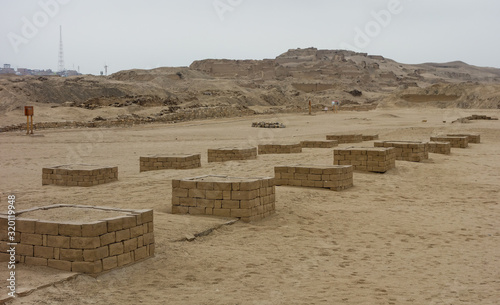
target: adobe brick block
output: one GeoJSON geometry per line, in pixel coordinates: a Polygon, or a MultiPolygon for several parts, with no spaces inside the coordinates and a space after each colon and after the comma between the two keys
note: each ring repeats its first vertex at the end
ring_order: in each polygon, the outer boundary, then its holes
{"type": "Polygon", "coordinates": [[[72,268],[72,263],[69,261],[60,260],[54,259],[48,259],[48,263],[47,266],[53,268],[70,272],[72,268]]]}
{"type": "Polygon", "coordinates": [[[114,256],[120,254],[122,254],[124,251],[124,246],[122,242],[117,242],[119,243],[114,243],[109,245],[109,254],[110,256],[114,256]]]}
{"type": "Polygon", "coordinates": [[[71,237],[70,242],[70,247],[74,249],[94,249],[100,247],[100,238],[98,237],[71,237]]]}
{"type": "Polygon", "coordinates": [[[91,262],[72,262],[72,272],[78,272],[82,273],[93,274],[102,272],[102,264],[100,260],[99,261],[91,262]]]}
{"type": "Polygon", "coordinates": [[[42,236],[41,234],[37,234],[23,233],[21,236],[21,243],[25,244],[32,245],[42,246],[43,244],[42,236]]]}
{"type": "Polygon", "coordinates": [[[27,265],[40,266],[47,266],[48,264],[48,259],[44,258],[36,257],[32,257],[26,256],[25,258],[25,262],[27,265]]]}
{"type": "Polygon", "coordinates": [[[138,248],[137,238],[133,238],[128,240],[123,241],[123,249],[124,253],[126,253],[134,250],[138,248]]]}
{"type": "Polygon", "coordinates": [[[83,250],[79,249],[60,249],[60,258],[61,260],[70,261],[83,261],[83,250]]]}
{"type": "Polygon", "coordinates": [[[116,242],[116,232],[109,232],[111,233],[104,234],[101,236],[100,237],[100,245],[103,246],[116,242]]]}
{"type": "Polygon", "coordinates": [[[35,246],[34,247],[34,257],[39,257],[48,259],[52,259],[55,258],[54,255],[54,249],[53,247],[35,246]]]}
{"type": "Polygon", "coordinates": [[[137,261],[145,258],[148,257],[149,254],[147,250],[147,247],[144,246],[135,250],[134,251],[134,257],[135,261],[137,261]]]}
{"type": "Polygon", "coordinates": [[[130,229],[123,229],[125,230],[116,231],[116,240],[117,242],[125,240],[130,239],[130,229]]]}
{"type": "Polygon", "coordinates": [[[97,261],[109,256],[109,250],[108,246],[104,246],[96,249],[84,250],[83,253],[83,257],[84,261],[97,261]]]}
{"type": "Polygon", "coordinates": [[[72,224],[60,223],[59,226],[59,235],[69,236],[73,236],[77,237],[78,236],[82,236],[82,228],[81,224],[72,224]]]}
{"type": "Polygon", "coordinates": [[[110,257],[104,258],[102,261],[102,270],[107,271],[105,270],[110,270],[115,268],[118,266],[117,257],[118,256],[112,256],[110,257]]]}
{"type": "Polygon", "coordinates": [[[107,222],[103,221],[97,221],[90,223],[82,224],[82,236],[85,237],[94,237],[102,235],[107,233],[108,232],[107,227],[107,222]]]}
{"type": "Polygon", "coordinates": [[[31,233],[31,234],[35,233],[35,222],[38,220],[32,219],[25,219],[17,218],[16,221],[16,231],[24,233],[31,233]]]}
{"type": "Polygon", "coordinates": [[[135,261],[134,258],[134,252],[128,252],[117,256],[117,265],[118,267],[126,265],[131,263],[135,261]]]}

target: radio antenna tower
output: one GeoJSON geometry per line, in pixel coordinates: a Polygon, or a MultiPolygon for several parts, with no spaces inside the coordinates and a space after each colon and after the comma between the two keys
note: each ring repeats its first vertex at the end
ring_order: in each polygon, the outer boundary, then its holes
{"type": "Polygon", "coordinates": [[[62,26],[60,26],[60,39],[59,50],[58,67],[58,72],[64,72],[65,70],[64,58],[63,49],[62,32],[62,26]]]}

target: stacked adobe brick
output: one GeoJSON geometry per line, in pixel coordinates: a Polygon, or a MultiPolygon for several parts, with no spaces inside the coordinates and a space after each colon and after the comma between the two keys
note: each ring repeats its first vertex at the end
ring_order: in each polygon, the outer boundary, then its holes
{"type": "MultiPolygon", "coordinates": [[[[155,248],[153,222],[153,210],[125,210],[87,206],[67,205],[54,205],[49,207],[37,208],[18,212],[15,222],[16,261],[29,265],[46,266],[67,271],[95,274],[135,262],[154,255],[155,248]],[[123,212],[123,216],[89,222],[70,223],[24,218],[21,214],[41,210],[61,208],[94,209],[106,211],[123,212]]],[[[6,251],[8,241],[6,232],[8,216],[0,214],[0,227],[4,229],[1,235],[0,259],[5,260],[10,256],[6,251]]]]}
{"type": "Polygon", "coordinates": [[[464,137],[464,136],[468,138],[468,143],[480,144],[480,134],[462,133],[456,133],[454,134],[447,134],[447,136],[458,137],[464,137]]]}
{"type": "Polygon", "coordinates": [[[258,145],[258,153],[261,154],[284,154],[297,153],[301,153],[302,151],[302,147],[300,143],[296,144],[264,144],[258,145]]]}
{"type": "Polygon", "coordinates": [[[191,169],[201,167],[201,154],[187,154],[185,155],[159,155],[143,157],[140,157],[140,172],[146,171],[168,169],[191,169]]]}
{"type": "Polygon", "coordinates": [[[379,135],[377,134],[373,134],[371,135],[362,135],[362,140],[365,141],[370,141],[377,140],[379,139],[379,135]]]}
{"type": "Polygon", "coordinates": [[[253,147],[248,148],[226,148],[212,149],[208,149],[208,162],[221,162],[239,160],[249,160],[257,158],[257,148],[253,147]]]}
{"type": "Polygon", "coordinates": [[[361,134],[338,134],[334,135],[327,135],[326,138],[328,140],[334,140],[338,141],[339,144],[348,143],[359,143],[363,141],[363,135],[361,134]]]}
{"type": "Polygon", "coordinates": [[[393,147],[348,147],[350,148],[336,149],[334,151],[334,165],[352,165],[355,170],[377,172],[385,172],[395,167],[395,161],[396,159],[393,147]]]}
{"type": "Polygon", "coordinates": [[[244,178],[208,175],[199,177],[176,180],[172,180],[172,214],[210,215],[239,218],[245,222],[255,221],[270,216],[275,210],[275,179],[270,177],[258,178],[244,178]]]}
{"type": "Polygon", "coordinates": [[[64,165],[46,168],[42,168],[42,185],[47,185],[52,184],[62,186],[80,186],[87,187],[112,182],[118,180],[118,167],[102,167],[94,165],[80,164],[75,165],[64,165]]]}
{"type": "Polygon", "coordinates": [[[327,188],[332,190],[339,191],[349,188],[353,186],[353,167],[349,165],[339,165],[335,166],[321,165],[294,165],[290,166],[275,166],[275,177],[276,185],[283,185],[308,187],[327,188]]]}
{"type": "Polygon", "coordinates": [[[428,158],[427,144],[423,142],[401,141],[378,141],[373,143],[375,147],[395,147],[394,152],[397,160],[409,161],[416,162],[420,162],[428,158]]]}
{"type": "Polygon", "coordinates": [[[426,143],[427,147],[427,151],[430,153],[442,154],[446,154],[447,155],[451,153],[451,143],[449,142],[432,142],[432,141],[426,143]]]}
{"type": "Polygon", "coordinates": [[[450,143],[452,148],[467,148],[468,146],[468,137],[466,136],[434,136],[429,139],[433,142],[448,142],[450,143]]]}
{"type": "Polygon", "coordinates": [[[301,141],[301,147],[304,148],[332,148],[338,146],[338,141],[330,140],[317,141],[311,140],[307,140],[309,141],[301,141]]]}

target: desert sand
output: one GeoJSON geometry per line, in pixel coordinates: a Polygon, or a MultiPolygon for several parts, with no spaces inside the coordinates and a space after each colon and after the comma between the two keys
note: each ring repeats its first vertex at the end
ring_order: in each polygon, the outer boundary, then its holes
{"type": "MultiPolygon", "coordinates": [[[[19,296],[7,304],[236,304],[245,305],[292,304],[498,304],[500,299],[500,121],[476,121],[466,124],[450,124],[452,120],[474,114],[500,115],[500,110],[414,109],[382,109],[366,112],[291,114],[196,121],[174,124],[141,125],[129,128],[81,129],[51,129],[36,131],[37,137],[26,136],[21,132],[0,133],[0,174],[2,206],[6,207],[7,195],[15,194],[17,209],[64,203],[133,209],[154,208],[156,255],[150,259],[94,277],[64,272],[48,268],[18,265],[17,281],[19,296]],[[332,149],[304,149],[301,154],[261,155],[256,160],[207,163],[207,149],[234,146],[252,146],[279,141],[324,140],[326,134],[336,132],[378,133],[381,140],[399,140],[428,141],[431,135],[455,132],[481,133],[481,144],[471,144],[465,149],[453,148],[451,155],[430,154],[430,159],[419,163],[396,160],[396,168],[384,174],[358,172],[354,173],[354,187],[340,192],[314,188],[276,187],[276,213],[263,221],[222,225],[231,219],[171,214],[171,180],[210,174],[250,177],[274,176],[274,165],[303,164],[332,164],[332,149]],[[43,167],[77,163],[119,166],[119,181],[88,188],[41,185],[41,172],[43,167]],[[164,170],[139,173],[139,156],[172,153],[202,153],[202,168],[187,170],[164,170]],[[283,122],[288,128],[278,129],[251,128],[251,121],[283,122]],[[216,229],[191,241],[184,240],[212,228],[216,229]]],[[[0,263],[0,275],[7,277],[7,263],[0,263]]],[[[373,141],[339,146],[373,146],[373,141]]],[[[2,284],[0,300],[7,295],[6,288],[2,284]]]]}

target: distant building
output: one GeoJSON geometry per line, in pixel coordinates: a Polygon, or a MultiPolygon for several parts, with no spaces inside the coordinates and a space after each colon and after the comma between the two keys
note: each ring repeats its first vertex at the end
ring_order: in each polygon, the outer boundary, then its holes
{"type": "Polygon", "coordinates": [[[4,64],[3,68],[0,68],[0,74],[14,74],[16,73],[14,69],[12,68],[11,68],[10,64],[4,64]]]}
{"type": "Polygon", "coordinates": [[[2,69],[1,67],[0,70],[0,74],[14,74],[22,76],[29,75],[41,76],[45,76],[58,75],[63,77],[70,76],[81,75],[78,71],[74,70],[67,70],[60,72],[55,72],[50,69],[42,70],[38,69],[18,68],[17,67],[17,72],[15,69],[11,68],[11,64],[4,64],[2,69]]]}

